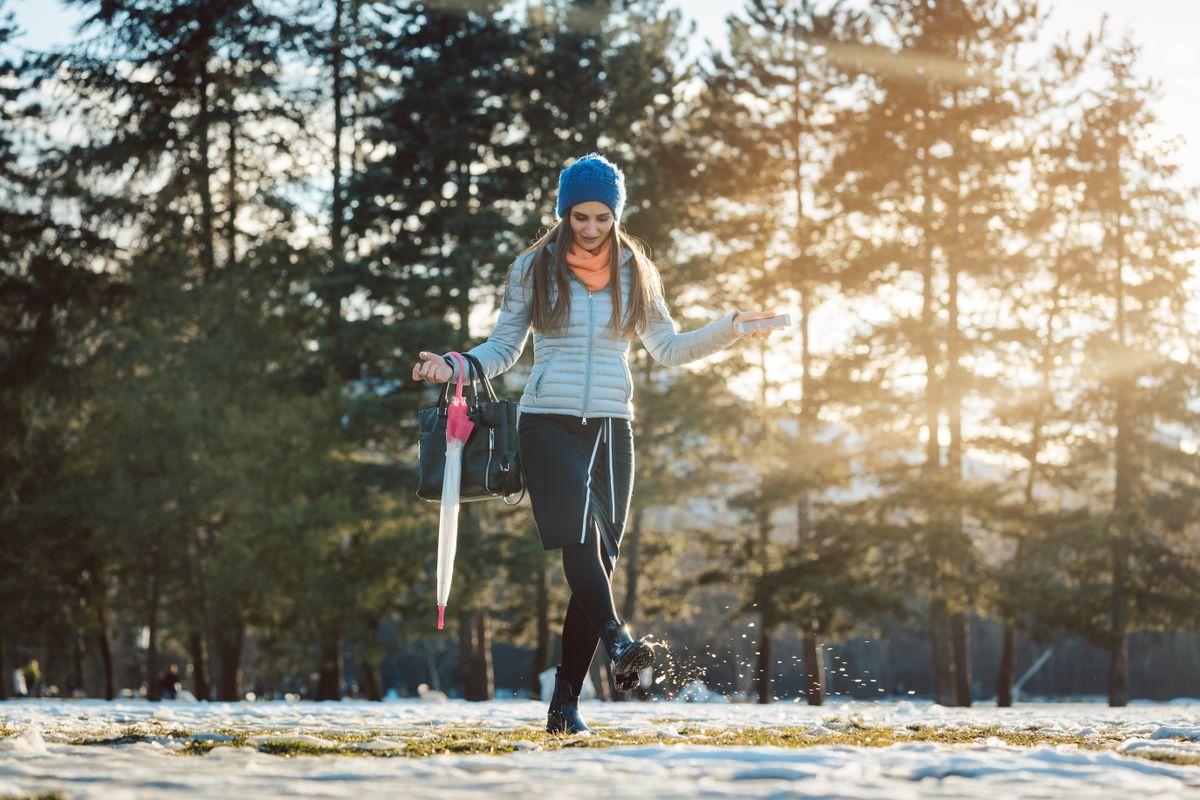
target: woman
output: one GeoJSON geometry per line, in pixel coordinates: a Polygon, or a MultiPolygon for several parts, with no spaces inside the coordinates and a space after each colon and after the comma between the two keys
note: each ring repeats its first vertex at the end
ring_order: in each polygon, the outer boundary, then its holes
{"type": "MultiPolygon", "coordinates": [[[[521,355],[530,327],[534,332],[534,366],[519,405],[518,432],[524,473],[536,525],[545,550],[562,548],[563,571],[572,593],[562,629],[562,657],[547,718],[547,731],[573,733],[589,731],[578,711],[578,696],[599,641],[606,647],[616,688],[626,692],[638,684],[638,672],[653,663],[652,646],[644,639],[634,640],[615,609],[610,584],[627,516],[633,481],[633,380],[627,363],[631,337],[637,334],[655,359],[669,366],[679,366],[715,353],[738,339],[737,322],[774,316],[774,311],[733,311],[694,332],[678,333],[664,300],[660,277],[654,264],[619,225],[626,198],[623,173],[605,158],[593,152],[560,172],[556,225],[516,259],[509,271],[500,316],[488,340],[471,350],[489,378],[508,370],[521,355]]],[[[412,378],[438,383],[457,379],[457,360],[422,351],[412,378]]],[[[770,329],[743,335],[760,340],[770,336],[770,329]]]]}

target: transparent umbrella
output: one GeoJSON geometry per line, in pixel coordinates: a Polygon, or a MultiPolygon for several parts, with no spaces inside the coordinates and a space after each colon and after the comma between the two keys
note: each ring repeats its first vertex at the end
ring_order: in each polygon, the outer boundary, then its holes
{"type": "Polygon", "coordinates": [[[463,448],[474,426],[467,413],[467,405],[463,392],[463,377],[466,367],[464,359],[456,351],[449,354],[459,362],[459,370],[455,394],[448,405],[446,432],[447,447],[442,485],[441,509],[438,546],[437,589],[438,629],[444,629],[444,613],[450,590],[457,542],[463,448]]]}

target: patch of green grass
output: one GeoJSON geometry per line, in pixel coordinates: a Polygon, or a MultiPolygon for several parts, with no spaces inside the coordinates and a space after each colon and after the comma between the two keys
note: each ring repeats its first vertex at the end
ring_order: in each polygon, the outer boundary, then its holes
{"type": "Polygon", "coordinates": [[[183,755],[205,755],[213,749],[223,745],[233,744],[224,742],[210,741],[196,741],[192,742],[187,742],[184,747],[179,753],[183,755]]]}
{"type": "Polygon", "coordinates": [[[332,755],[347,756],[360,755],[361,752],[331,747],[320,747],[303,743],[290,742],[260,743],[256,748],[259,752],[284,757],[290,757],[302,755],[332,755]]]}
{"type": "Polygon", "coordinates": [[[193,731],[181,728],[171,728],[156,722],[144,722],[127,725],[120,729],[119,733],[102,738],[84,735],[75,735],[68,742],[73,745],[121,745],[158,739],[163,737],[180,738],[186,738],[192,735],[193,731]]]}
{"type": "Polygon", "coordinates": [[[846,745],[864,747],[880,747],[912,742],[933,742],[945,744],[971,744],[994,738],[1007,744],[1021,746],[1074,744],[1083,747],[1095,747],[1109,745],[1125,740],[1122,735],[1084,737],[1041,733],[1035,728],[1016,730],[995,725],[980,725],[957,728],[946,728],[930,725],[912,724],[902,728],[868,725],[859,720],[826,720],[837,723],[837,727],[823,727],[816,723],[804,726],[779,726],[718,729],[707,729],[693,725],[679,727],[680,739],[666,739],[667,742],[707,737],[720,744],[751,746],[809,747],[819,745],[846,745]]]}
{"type": "MultiPolygon", "coordinates": [[[[905,743],[975,744],[994,739],[1013,746],[1068,745],[1094,750],[1112,749],[1128,737],[1115,729],[1086,736],[1042,733],[1036,726],[1017,730],[996,725],[978,725],[950,728],[915,723],[899,728],[866,724],[860,719],[830,719],[801,726],[711,728],[677,719],[651,720],[655,724],[675,724],[678,736],[658,732],[631,732],[623,726],[592,725],[593,736],[550,734],[537,726],[501,730],[464,726],[429,726],[401,731],[377,729],[350,733],[296,729],[275,730],[222,728],[202,731],[231,737],[223,741],[188,741],[175,753],[185,756],[203,756],[218,747],[254,746],[261,752],[284,757],[320,755],[421,758],[437,754],[494,755],[530,749],[550,751],[568,748],[600,748],[637,745],[699,744],[721,746],[773,746],[787,748],[804,748],[822,745],[846,745],[858,747],[882,747],[905,743]],[[358,746],[382,737],[398,742],[396,748],[366,749],[358,746]],[[286,740],[298,733],[326,742],[329,746],[286,740]],[[279,736],[280,740],[250,744],[250,737],[279,736]]],[[[75,737],[71,744],[90,745],[119,745],[168,737],[187,740],[195,731],[153,723],[137,723],[104,738],[75,737]]],[[[1200,765],[1200,756],[1149,752],[1128,752],[1131,756],[1184,765],[1200,765]]]]}

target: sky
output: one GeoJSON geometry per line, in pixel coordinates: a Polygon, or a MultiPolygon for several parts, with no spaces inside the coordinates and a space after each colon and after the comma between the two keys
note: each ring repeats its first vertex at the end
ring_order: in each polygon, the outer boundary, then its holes
{"type": "MultiPolygon", "coordinates": [[[[1041,6],[1049,11],[1048,23],[1042,42],[1047,45],[1067,34],[1076,42],[1098,27],[1103,16],[1108,14],[1108,32],[1114,42],[1127,32],[1143,47],[1142,74],[1162,82],[1163,96],[1156,106],[1166,137],[1181,135],[1192,142],[1184,142],[1180,157],[1184,175],[1193,183],[1200,183],[1200,89],[1194,77],[1200,70],[1200,49],[1196,45],[1196,31],[1200,29],[1200,3],[1195,0],[1060,0],[1052,2],[1041,1],[1041,6]]],[[[697,24],[691,51],[693,55],[703,52],[705,40],[720,46],[724,41],[725,18],[745,5],[744,0],[698,0],[691,2],[680,1],[672,3],[697,24]]]]}
{"type": "MultiPolygon", "coordinates": [[[[1161,116],[1164,134],[1185,136],[1181,157],[1184,175],[1192,183],[1200,183],[1200,88],[1191,76],[1200,73],[1200,54],[1195,46],[1195,31],[1200,30],[1200,2],[1192,0],[1058,0],[1042,4],[1051,11],[1046,41],[1059,38],[1066,33],[1078,39],[1097,27],[1102,15],[1108,14],[1110,32],[1119,35],[1127,31],[1143,46],[1143,71],[1162,82],[1163,96],[1156,107],[1161,116]]],[[[71,41],[75,25],[84,17],[77,8],[67,8],[58,0],[9,0],[8,7],[15,15],[18,25],[26,34],[17,42],[26,48],[39,49],[71,41]]],[[[686,18],[697,23],[691,51],[694,55],[704,52],[706,40],[719,46],[724,42],[724,18],[742,7],[745,0],[675,0],[671,5],[680,8],[686,18]]]]}

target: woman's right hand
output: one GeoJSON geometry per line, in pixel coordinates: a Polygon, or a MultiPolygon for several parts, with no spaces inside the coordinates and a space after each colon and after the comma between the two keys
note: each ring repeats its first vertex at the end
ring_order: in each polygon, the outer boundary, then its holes
{"type": "Polygon", "coordinates": [[[453,370],[440,355],[422,350],[419,354],[421,361],[413,366],[413,379],[417,381],[425,380],[432,383],[445,383],[453,378],[453,370]]]}

